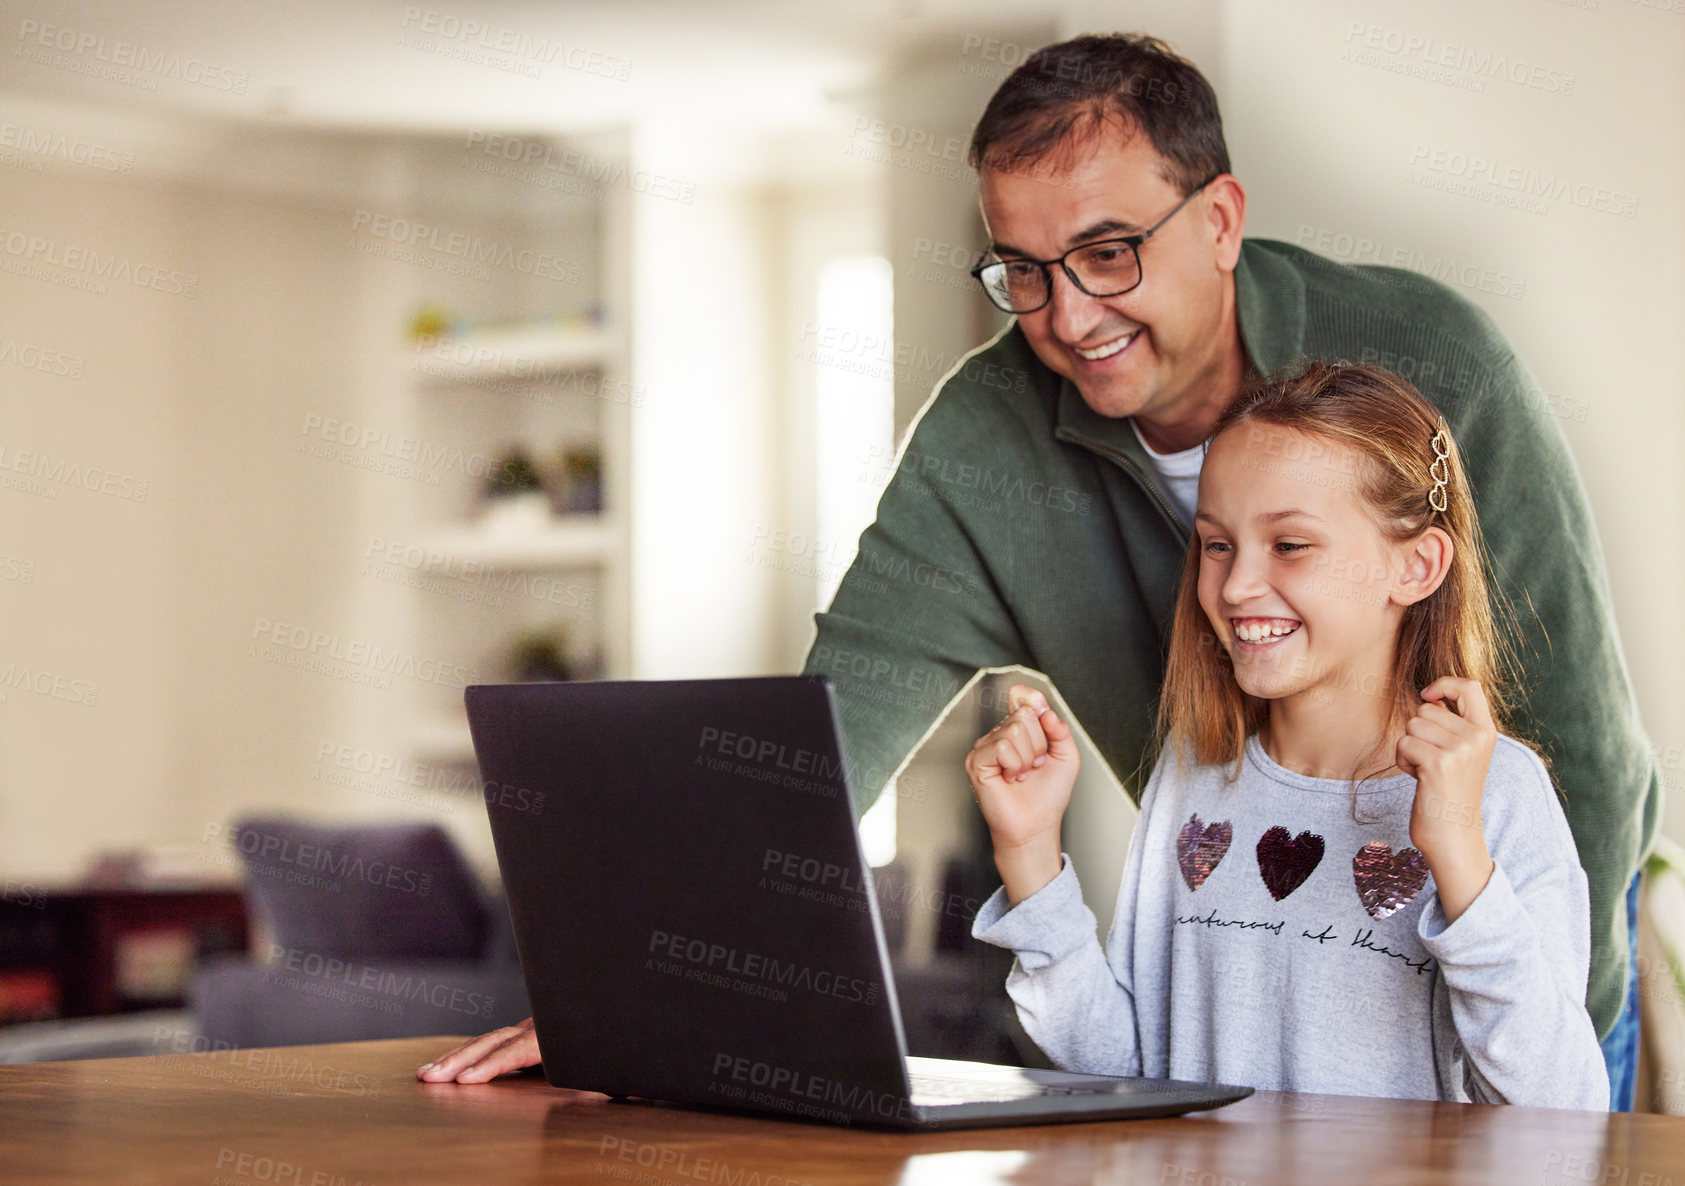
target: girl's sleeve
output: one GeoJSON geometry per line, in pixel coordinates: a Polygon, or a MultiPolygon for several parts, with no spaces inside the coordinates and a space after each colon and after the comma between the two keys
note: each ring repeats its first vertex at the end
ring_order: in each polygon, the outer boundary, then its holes
{"type": "Polygon", "coordinates": [[[1065,854],[1059,875],[1033,895],[1011,908],[1003,886],[986,901],[973,922],[972,933],[976,939],[1013,950],[1017,958],[1005,984],[1025,1031],[1058,1067],[1073,1072],[1127,1076],[1141,1076],[1141,1056],[1133,992],[1132,951],[1133,921],[1139,889],[1144,835],[1164,764],[1158,764],[1143,793],[1118,896],[1108,955],[1100,950],[1095,916],[1083,901],[1073,864],[1065,854]]]}
{"type": "Polygon", "coordinates": [[[1500,736],[1484,795],[1482,814],[1494,870],[1486,887],[1455,922],[1448,923],[1436,893],[1419,916],[1418,936],[1438,964],[1449,993],[1451,1015],[1465,1059],[1465,1088],[1474,1102],[1608,1111],[1611,1097],[1606,1064],[1585,1004],[1590,952],[1588,883],[1549,777],[1537,756],[1513,740],[1500,736]]]}

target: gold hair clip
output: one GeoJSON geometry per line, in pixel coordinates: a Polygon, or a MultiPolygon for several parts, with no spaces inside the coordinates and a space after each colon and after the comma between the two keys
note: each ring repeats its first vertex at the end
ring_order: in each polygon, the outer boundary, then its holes
{"type": "Polygon", "coordinates": [[[1435,454],[1435,460],[1430,466],[1430,472],[1435,484],[1428,496],[1428,500],[1433,509],[1443,513],[1448,505],[1448,499],[1445,491],[1449,475],[1448,459],[1449,455],[1449,436],[1443,423],[1430,442],[1435,454]]]}

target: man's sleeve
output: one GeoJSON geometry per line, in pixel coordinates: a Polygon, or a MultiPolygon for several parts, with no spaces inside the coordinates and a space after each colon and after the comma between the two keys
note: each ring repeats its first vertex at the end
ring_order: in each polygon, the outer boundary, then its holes
{"type": "Polygon", "coordinates": [[[873,804],[887,781],[941,713],[980,668],[1029,662],[1027,649],[965,518],[968,513],[992,515],[999,507],[967,502],[977,492],[943,481],[944,462],[959,463],[962,448],[942,442],[931,413],[939,411],[934,403],[919,421],[890,478],[873,523],[861,534],[859,549],[828,610],[816,615],[817,635],[804,663],[804,673],[826,675],[835,689],[843,730],[844,756],[858,812],[873,804]]]}
{"type": "Polygon", "coordinates": [[[1624,1001],[1629,964],[1624,898],[1627,885],[1654,839],[1661,799],[1659,771],[1642,725],[1621,647],[1601,544],[1559,417],[1583,418],[1585,403],[1569,404],[1544,392],[1483,312],[1478,314],[1487,340],[1467,370],[1459,362],[1450,397],[1441,404],[1458,439],[1500,590],[1513,606],[1518,677],[1512,732],[1533,738],[1547,753],[1590,887],[1591,959],[1587,1006],[1600,1038],[1610,1031],[1624,1001]]]}

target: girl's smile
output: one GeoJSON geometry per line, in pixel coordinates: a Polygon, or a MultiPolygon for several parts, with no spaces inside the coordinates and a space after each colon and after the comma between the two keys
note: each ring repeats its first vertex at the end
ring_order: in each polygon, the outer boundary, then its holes
{"type": "Polygon", "coordinates": [[[1298,620],[1287,618],[1231,618],[1231,622],[1237,642],[1243,653],[1260,652],[1276,646],[1280,641],[1297,633],[1302,625],[1298,620]]]}

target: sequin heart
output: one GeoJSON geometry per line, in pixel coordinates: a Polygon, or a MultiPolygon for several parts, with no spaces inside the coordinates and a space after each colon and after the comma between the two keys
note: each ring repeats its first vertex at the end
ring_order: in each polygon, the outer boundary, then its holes
{"type": "Polygon", "coordinates": [[[1196,813],[1180,831],[1177,841],[1178,864],[1184,879],[1191,891],[1197,891],[1226,854],[1232,839],[1232,823],[1226,820],[1202,826],[1196,813]]]}
{"type": "Polygon", "coordinates": [[[1295,839],[1285,827],[1275,826],[1267,830],[1258,842],[1256,850],[1260,873],[1267,889],[1278,902],[1299,888],[1319,864],[1325,852],[1325,842],[1321,836],[1303,830],[1295,839]]]}
{"type": "Polygon", "coordinates": [[[1416,849],[1406,847],[1395,854],[1387,844],[1373,841],[1359,850],[1353,861],[1353,871],[1357,892],[1367,912],[1376,919],[1384,919],[1409,903],[1425,885],[1429,871],[1424,859],[1416,849]]]}

